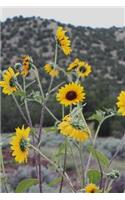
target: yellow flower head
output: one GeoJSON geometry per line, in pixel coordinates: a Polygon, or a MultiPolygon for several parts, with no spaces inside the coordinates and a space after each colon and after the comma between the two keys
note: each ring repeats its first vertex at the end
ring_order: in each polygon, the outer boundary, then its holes
{"type": "Polygon", "coordinates": [[[96,193],[100,190],[99,189],[95,184],[92,183],[88,184],[85,188],[85,192],[88,193],[96,193]]]}
{"type": "Polygon", "coordinates": [[[61,48],[65,55],[69,55],[70,54],[72,50],[70,44],[71,43],[69,39],[70,38],[66,36],[66,32],[68,32],[62,28],[64,27],[58,27],[57,31],[56,32],[56,38],[61,48]]]}
{"type": "Polygon", "coordinates": [[[16,134],[14,137],[13,135],[10,143],[12,151],[13,151],[12,156],[14,156],[16,161],[16,162],[21,163],[27,162],[28,152],[28,147],[29,137],[30,129],[29,127],[25,129],[24,130],[24,126],[22,126],[21,130],[18,126],[18,128],[16,128],[16,134]]]}
{"type": "Polygon", "coordinates": [[[73,105],[71,104],[75,105],[81,102],[85,99],[85,94],[84,89],[80,84],[72,82],[72,83],[67,84],[59,89],[59,90],[56,96],[58,102],[59,100],[60,104],[62,104],[66,106],[73,105]]]}
{"type": "Polygon", "coordinates": [[[27,55],[22,57],[23,61],[21,74],[24,76],[27,76],[29,73],[30,67],[31,57],[27,55]]]}
{"type": "Polygon", "coordinates": [[[57,77],[59,73],[59,70],[55,68],[50,64],[46,64],[44,67],[44,69],[49,75],[53,77],[57,77]]]}
{"type": "Polygon", "coordinates": [[[83,78],[88,76],[92,71],[91,66],[87,63],[83,61],[81,61],[80,60],[79,65],[77,72],[78,76],[83,78]]]}
{"type": "Polygon", "coordinates": [[[71,64],[70,62],[70,66],[69,64],[67,71],[68,69],[68,71],[75,70],[78,76],[83,78],[86,77],[91,73],[92,69],[90,65],[86,62],[84,61],[80,61],[77,57],[71,64]]]}
{"type": "Polygon", "coordinates": [[[123,116],[125,116],[125,91],[121,91],[118,97],[117,98],[118,100],[116,104],[117,104],[118,108],[118,113],[119,113],[123,116]]]}
{"type": "Polygon", "coordinates": [[[13,69],[10,67],[9,66],[8,71],[7,69],[3,75],[3,81],[0,81],[0,86],[3,87],[2,93],[3,92],[5,94],[9,95],[16,91],[17,91],[18,88],[17,87],[15,82],[15,78],[17,77],[19,73],[15,73],[13,69]]]}
{"type": "Polygon", "coordinates": [[[78,68],[80,60],[77,58],[71,63],[70,64],[67,69],[68,71],[78,68]]]}
{"type": "Polygon", "coordinates": [[[77,123],[77,127],[76,125],[73,121],[73,118],[70,116],[68,115],[64,117],[62,121],[62,122],[59,123],[58,128],[61,131],[59,132],[65,136],[71,137],[72,138],[78,141],[81,141],[82,142],[88,139],[89,137],[89,133],[84,129],[86,128],[81,128],[77,123]]]}

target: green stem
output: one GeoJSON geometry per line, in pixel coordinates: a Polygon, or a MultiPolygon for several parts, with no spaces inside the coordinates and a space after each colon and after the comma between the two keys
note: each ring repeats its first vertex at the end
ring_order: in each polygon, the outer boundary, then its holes
{"type": "Polygon", "coordinates": [[[73,82],[72,81],[71,75],[70,77],[63,68],[59,67],[56,67],[61,71],[62,71],[67,78],[69,82],[73,82]]]}
{"type": "Polygon", "coordinates": [[[22,117],[26,123],[26,124],[30,126],[30,125],[22,110],[22,109],[17,100],[14,94],[12,92],[12,96],[14,101],[15,102],[18,109],[22,117]]]}
{"type": "Polygon", "coordinates": [[[82,147],[82,143],[80,141],[79,146],[80,144],[79,149],[79,153],[81,165],[82,176],[82,180],[81,181],[84,187],[85,182],[84,177],[84,171],[83,158],[83,154],[82,147]]]}
{"type": "Polygon", "coordinates": [[[26,85],[26,89],[30,87],[30,86],[36,82],[36,80],[33,80],[32,82],[26,85]]]}
{"type": "MultiPolygon", "coordinates": [[[[7,194],[8,192],[7,183],[6,185],[7,181],[7,179],[5,171],[4,163],[3,158],[2,149],[0,145],[0,160],[1,164],[0,162],[1,169],[0,174],[1,172],[1,176],[3,172],[4,182],[4,187],[7,194]]],[[[0,181],[0,185],[2,183],[1,179],[0,181]]],[[[2,187],[1,186],[1,188],[2,188],[2,187]]]]}
{"type": "Polygon", "coordinates": [[[111,190],[111,186],[114,180],[110,180],[108,184],[107,185],[105,192],[107,192],[107,193],[111,190]]]}
{"type": "Polygon", "coordinates": [[[125,132],[118,147],[117,148],[116,152],[114,154],[111,159],[109,163],[109,167],[110,167],[113,161],[117,156],[120,150],[123,148],[125,139],[125,132]]]}
{"type": "Polygon", "coordinates": [[[66,82],[63,82],[59,84],[51,90],[50,89],[50,93],[51,93],[58,89],[61,85],[62,85],[66,82]]]}
{"type": "MultiPolygon", "coordinates": [[[[67,138],[65,136],[65,152],[64,157],[63,170],[63,175],[64,175],[66,170],[66,166],[67,156],[67,138]]],[[[62,177],[59,191],[60,194],[62,191],[64,179],[64,176],[63,176],[62,177]]]]}
{"type": "Polygon", "coordinates": [[[45,108],[48,112],[53,118],[54,119],[58,122],[60,121],[55,117],[55,116],[46,105],[45,108]]]}
{"type": "Polygon", "coordinates": [[[38,70],[35,65],[33,65],[34,71],[35,72],[38,83],[41,94],[43,99],[44,99],[44,94],[41,82],[39,77],[38,70]]]}
{"type": "Polygon", "coordinates": [[[54,62],[56,66],[57,63],[57,59],[58,51],[58,45],[56,40],[55,54],[54,62]]]}
{"type": "Polygon", "coordinates": [[[50,81],[50,86],[49,84],[47,95],[49,95],[53,82],[54,78],[52,77],[50,81]]]}
{"type": "MultiPolygon", "coordinates": [[[[63,169],[63,175],[65,173],[66,169],[66,164],[67,150],[67,139],[65,136],[65,152],[64,156],[63,169]]],[[[62,191],[63,186],[63,182],[64,180],[62,175],[61,183],[60,184],[59,193],[63,192],[62,191]]],[[[64,111],[64,106],[62,106],[62,119],[63,119],[65,114],[64,111]]]]}
{"type": "MultiPolygon", "coordinates": [[[[29,123],[31,128],[32,128],[32,122],[30,114],[28,105],[27,100],[25,97],[24,102],[26,111],[29,123]]],[[[23,81],[24,91],[26,94],[26,86],[25,77],[23,77],[23,81]]]]}

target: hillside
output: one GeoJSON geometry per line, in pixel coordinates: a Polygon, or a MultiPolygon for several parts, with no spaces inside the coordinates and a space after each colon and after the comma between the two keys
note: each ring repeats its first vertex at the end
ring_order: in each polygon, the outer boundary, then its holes
{"type": "MultiPolygon", "coordinates": [[[[4,22],[2,22],[1,27],[2,32],[1,36],[2,40],[2,59],[1,57],[2,69],[5,69],[8,65],[13,65],[19,55],[28,54],[33,57],[34,61],[38,67],[43,67],[45,63],[52,60],[54,53],[54,44],[55,46],[54,35],[55,31],[58,25],[61,25],[69,30],[69,34],[72,42],[73,51],[70,57],[66,57],[60,52],[58,56],[59,64],[60,66],[65,67],[76,57],[78,57],[89,62],[92,65],[93,71],[92,75],[86,80],[85,86],[87,90],[89,112],[94,110],[95,108],[99,108],[105,106],[109,107],[111,105],[116,101],[116,97],[121,89],[125,88],[125,80],[124,76],[125,72],[125,27],[118,28],[116,27],[112,27],[108,29],[100,28],[93,28],[81,26],[76,27],[72,25],[68,24],[62,24],[53,20],[49,20],[38,18],[33,17],[29,18],[25,18],[21,17],[15,17],[12,19],[8,19],[4,22]]],[[[3,117],[7,118],[5,111],[8,100],[8,97],[4,97],[4,105],[3,117]]],[[[41,80],[47,83],[48,76],[46,76],[41,80]]],[[[6,125],[4,120],[4,128],[6,125]]],[[[2,129],[6,131],[6,128],[2,129]]]]}

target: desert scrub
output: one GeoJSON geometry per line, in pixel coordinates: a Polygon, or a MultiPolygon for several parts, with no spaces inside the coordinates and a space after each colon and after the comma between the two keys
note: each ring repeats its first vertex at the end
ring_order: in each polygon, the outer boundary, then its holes
{"type": "MultiPolygon", "coordinates": [[[[123,144],[112,153],[109,147],[108,149],[110,155],[110,159],[103,153],[97,149],[97,144],[96,142],[101,125],[108,119],[116,115],[120,115],[125,116],[125,91],[123,91],[119,94],[117,103],[118,113],[115,105],[110,109],[97,110],[93,115],[86,119],[84,115],[84,109],[87,103],[86,99],[87,93],[84,82],[86,79],[94,70],[91,65],[84,60],[75,57],[73,60],[68,66],[64,67],[58,65],[58,54],[62,51],[65,56],[69,56],[72,52],[71,42],[66,30],[62,27],[58,27],[55,34],[55,50],[54,57],[50,62],[46,62],[45,66],[38,68],[35,64],[32,57],[28,55],[23,55],[15,65],[2,72],[2,79],[0,82],[0,86],[3,88],[2,91],[5,95],[11,95],[20,113],[25,124],[16,128],[16,133],[13,134],[10,140],[10,153],[18,164],[24,164],[24,166],[30,163],[31,155],[34,160],[34,169],[36,172],[36,177],[25,179],[20,182],[15,189],[15,192],[25,192],[32,186],[39,188],[39,192],[46,192],[45,188],[43,168],[43,159],[50,171],[54,169],[58,176],[49,182],[49,188],[58,185],[58,192],[62,192],[65,185],[68,187],[71,192],[96,193],[111,192],[113,181],[120,177],[120,173],[116,170],[112,169],[112,163],[121,150],[123,144]],[[44,141],[44,134],[47,134],[47,130],[43,128],[43,122],[45,120],[45,113],[48,112],[54,122],[54,126],[53,130],[56,135],[55,138],[60,134],[63,139],[57,150],[51,156],[44,153],[44,148],[46,144],[44,141]],[[36,102],[41,110],[39,122],[37,127],[34,127],[30,111],[29,103],[36,102]],[[54,115],[52,109],[48,105],[53,95],[60,106],[61,120],[54,115]],[[44,73],[50,78],[49,87],[45,90],[40,78],[41,74],[41,69],[43,77],[44,73]],[[89,119],[91,121],[95,120],[99,123],[96,130],[93,134],[88,124],[89,119]],[[53,84],[55,79],[59,77],[61,73],[65,78],[64,82],[56,86],[53,84]],[[72,170],[72,167],[69,162],[69,157],[75,171],[75,183],[68,169],[72,170]],[[93,169],[91,166],[92,157],[94,159],[98,167],[93,169]],[[33,84],[37,85],[35,90],[31,89],[33,84]],[[77,153],[77,160],[73,152],[77,153]],[[29,78],[32,73],[33,79],[29,78]]],[[[8,192],[7,183],[8,178],[5,172],[3,156],[1,156],[2,179],[5,191],[8,192]]],[[[124,135],[122,139],[124,141],[124,135]]]]}

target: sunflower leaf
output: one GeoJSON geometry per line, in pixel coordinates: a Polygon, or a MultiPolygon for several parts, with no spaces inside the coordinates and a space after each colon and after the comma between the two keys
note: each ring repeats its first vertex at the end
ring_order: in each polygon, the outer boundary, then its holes
{"type": "Polygon", "coordinates": [[[26,93],[24,91],[20,90],[19,90],[15,92],[14,91],[15,96],[17,96],[26,97],[26,93]]]}
{"type": "Polygon", "coordinates": [[[107,167],[109,166],[109,159],[106,157],[108,156],[106,156],[101,152],[94,149],[93,146],[89,146],[88,149],[88,150],[92,155],[92,156],[100,161],[100,163],[107,167]]]}
{"type": "Polygon", "coordinates": [[[87,175],[89,179],[90,184],[91,183],[95,183],[95,184],[99,182],[101,178],[101,175],[99,171],[94,169],[90,169],[87,174],[87,175]]]}
{"type": "Polygon", "coordinates": [[[34,185],[38,184],[39,180],[38,182],[38,179],[28,178],[29,179],[25,179],[20,182],[17,186],[15,192],[18,193],[23,193],[28,189],[34,185]]]}
{"type": "Polygon", "coordinates": [[[105,112],[101,110],[97,110],[96,113],[94,113],[91,117],[90,115],[89,120],[96,120],[96,121],[100,122],[104,119],[105,115],[105,112]]]}
{"type": "Polygon", "coordinates": [[[60,177],[57,178],[48,183],[48,186],[51,187],[52,187],[60,183],[62,178],[60,177]]]}

